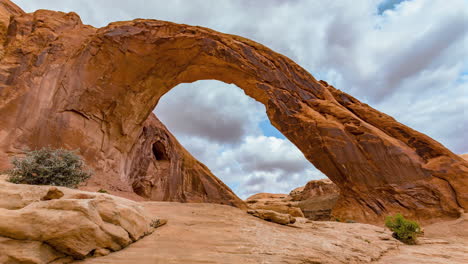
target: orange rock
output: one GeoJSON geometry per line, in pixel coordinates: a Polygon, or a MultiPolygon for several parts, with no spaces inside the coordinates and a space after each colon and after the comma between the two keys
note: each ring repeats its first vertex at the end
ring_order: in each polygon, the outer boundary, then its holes
{"type": "MultiPolygon", "coordinates": [[[[152,139],[141,139],[149,116],[161,97],[177,84],[207,79],[214,79],[239,86],[248,95],[265,105],[272,124],[299,148],[310,161],[339,187],[341,195],[333,213],[340,218],[361,221],[381,221],[386,215],[400,212],[409,217],[423,220],[438,217],[457,217],[460,208],[468,208],[468,162],[427,136],[406,126],[322,81],[318,81],[306,71],[288,58],[250,40],[237,36],[220,33],[210,29],[154,20],[139,19],[132,21],[112,23],[105,27],[98,29],[83,24],[77,14],[40,10],[30,14],[25,14],[8,1],[4,0],[0,6],[0,20],[8,29],[0,32],[4,40],[0,66],[0,169],[7,168],[9,156],[19,153],[26,147],[59,146],[79,150],[89,165],[97,172],[89,184],[101,184],[111,191],[133,191],[133,187],[150,198],[171,197],[188,201],[193,197],[198,201],[208,200],[234,204],[239,202],[225,186],[193,159],[186,159],[179,169],[184,175],[160,177],[168,182],[140,183],[153,177],[146,175],[135,175],[135,168],[149,158],[148,147],[152,139]],[[160,186],[172,186],[167,190],[159,190],[160,186]]],[[[142,165],[142,174],[152,169],[142,165]]]]}
{"type": "Polygon", "coordinates": [[[260,193],[248,197],[245,201],[250,209],[258,210],[256,209],[274,211],[283,214],[288,214],[294,217],[304,217],[304,215],[300,208],[298,207],[297,202],[293,202],[290,196],[286,194],[261,193],[260,193]]]}
{"type": "Polygon", "coordinates": [[[339,196],[339,188],[333,182],[328,179],[321,179],[319,180],[313,180],[308,182],[305,186],[297,188],[290,192],[291,200],[295,202],[296,207],[300,208],[306,218],[313,220],[332,220],[332,210],[335,206],[339,196]]]}
{"type": "Polygon", "coordinates": [[[305,186],[297,188],[290,192],[289,197],[290,195],[293,201],[300,201],[318,197],[318,196],[333,195],[339,195],[339,188],[331,180],[327,179],[321,179],[319,180],[313,180],[308,182],[305,186]]]}

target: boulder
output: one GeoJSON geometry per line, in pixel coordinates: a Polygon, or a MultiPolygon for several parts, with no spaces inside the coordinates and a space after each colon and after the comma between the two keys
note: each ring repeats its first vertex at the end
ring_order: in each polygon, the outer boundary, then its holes
{"type": "Polygon", "coordinates": [[[248,210],[247,212],[252,215],[261,219],[272,222],[284,225],[292,224],[296,222],[295,218],[289,214],[284,214],[276,212],[271,210],[266,210],[258,209],[256,210],[248,210]]]}
{"type": "Polygon", "coordinates": [[[286,194],[259,193],[248,197],[245,201],[250,209],[258,209],[271,210],[283,214],[288,214],[294,217],[305,217],[301,210],[297,205],[298,204],[292,201],[290,196],[286,194]]]}
{"type": "Polygon", "coordinates": [[[279,213],[288,214],[294,217],[304,217],[313,220],[331,220],[332,210],[338,200],[339,194],[339,188],[329,179],[311,180],[304,186],[296,188],[291,191],[289,195],[285,194],[260,193],[252,195],[245,200],[249,208],[254,209],[260,209],[271,210],[279,213]]]}
{"type": "Polygon", "coordinates": [[[155,227],[154,222],[166,223],[162,220],[158,221],[148,216],[140,205],[132,201],[106,194],[85,192],[62,187],[15,184],[6,182],[3,176],[0,182],[0,263],[48,263],[60,259],[82,259],[88,256],[100,255],[119,250],[153,232],[155,227]]]}

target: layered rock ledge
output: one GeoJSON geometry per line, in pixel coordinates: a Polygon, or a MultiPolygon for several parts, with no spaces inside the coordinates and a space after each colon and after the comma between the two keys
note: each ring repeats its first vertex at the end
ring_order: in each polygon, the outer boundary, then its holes
{"type": "Polygon", "coordinates": [[[55,262],[62,263],[93,256],[101,256],[123,249],[132,243],[153,232],[155,227],[161,224],[161,220],[152,218],[144,211],[143,207],[132,201],[106,194],[86,192],[61,187],[45,186],[39,186],[9,183],[1,179],[0,184],[0,263],[32,263],[43,264],[55,262]]]}

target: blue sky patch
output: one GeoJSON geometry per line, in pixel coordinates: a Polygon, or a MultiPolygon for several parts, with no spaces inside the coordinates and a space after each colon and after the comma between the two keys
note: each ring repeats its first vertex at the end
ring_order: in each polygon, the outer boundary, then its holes
{"type": "Polygon", "coordinates": [[[268,119],[264,119],[266,120],[261,121],[259,125],[262,131],[265,136],[274,137],[282,139],[285,139],[285,136],[280,132],[273,126],[271,124],[269,120],[268,119]]]}
{"type": "Polygon", "coordinates": [[[380,15],[387,10],[394,9],[396,5],[401,4],[399,3],[406,1],[404,0],[385,0],[381,2],[378,7],[378,14],[380,15]]]}

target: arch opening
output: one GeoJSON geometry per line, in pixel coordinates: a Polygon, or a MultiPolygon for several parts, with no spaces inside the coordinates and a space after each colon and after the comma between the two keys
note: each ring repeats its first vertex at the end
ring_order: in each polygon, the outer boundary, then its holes
{"type": "Polygon", "coordinates": [[[206,80],[180,84],[173,88],[160,99],[154,110],[157,117],[166,125],[168,129],[192,155],[206,165],[212,172],[232,189],[240,198],[244,199],[256,193],[288,193],[294,189],[304,185],[311,180],[328,178],[313,166],[304,156],[302,152],[271,124],[266,112],[265,106],[244,93],[240,88],[235,85],[213,80],[206,80]]]}

